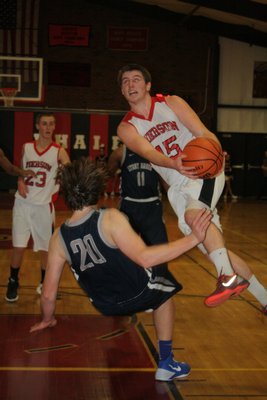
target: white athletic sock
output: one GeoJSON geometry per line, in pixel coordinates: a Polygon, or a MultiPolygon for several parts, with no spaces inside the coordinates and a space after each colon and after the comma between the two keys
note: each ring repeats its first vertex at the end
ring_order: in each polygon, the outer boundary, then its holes
{"type": "Polygon", "coordinates": [[[215,266],[219,277],[221,274],[228,275],[233,275],[234,273],[233,268],[232,268],[226,248],[221,248],[214,251],[209,254],[209,257],[215,266]]]}
{"type": "Polygon", "coordinates": [[[267,304],[267,291],[265,287],[259,282],[255,276],[256,275],[252,275],[252,276],[248,281],[250,284],[247,289],[260,303],[262,306],[266,306],[267,304]]]}

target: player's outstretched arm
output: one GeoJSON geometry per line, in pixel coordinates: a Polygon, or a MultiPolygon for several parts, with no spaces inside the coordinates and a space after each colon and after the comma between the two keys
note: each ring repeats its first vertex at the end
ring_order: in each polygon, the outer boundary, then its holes
{"type": "Polygon", "coordinates": [[[110,175],[110,176],[114,176],[117,170],[121,167],[121,163],[123,155],[123,146],[120,146],[111,153],[108,159],[108,171],[110,175]]]}
{"type": "Polygon", "coordinates": [[[134,126],[128,123],[122,121],[118,126],[117,135],[121,140],[128,148],[134,152],[152,163],[156,165],[162,166],[166,168],[170,168],[175,169],[175,161],[154,148],[144,137],[140,136],[134,126]]]}
{"type": "Polygon", "coordinates": [[[198,213],[194,219],[191,228],[192,230],[192,234],[196,237],[200,244],[204,241],[206,236],[206,232],[210,223],[212,216],[212,212],[208,209],[202,208],[198,213]]]}
{"type": "Polygon", "coordinates": [[[0,165],[5,171],[7,173],[11,175],[18,176],[24,176],[22,177],[29,176],[35,176],[35,173],[31,170],[25,170],[12,164],[5,155],[2,149],[0,149],[0,165]]]}
{"type": "Polygon", "coordinates": [[[20,171],[21,172],[15,175],[19,175],[23,177],[34,177],[36,176],[35,172],[29,169],[23,169],[19,168],[20,171]]]}
{"type": "Polygon", "coordinates": [[[120,138],[125,144],[128,148],[142,157],[150,161],[151,163],[167,168],[175,169],[180,173],[192,179],[196,179],[193,167],[185,167],[182,163],[182,158],[185,157],[179,154],[179,149],[169,157],[157,150],[143,137],[139,135],[134,126],[123,121],[118,126],[117,134],[120,138]]]}
{"type": "Polygon", "coordinates": [[[54,315],[56,303],[56,299],[58,287],[60,279],[64,266],[66,259],[65,255],[60,243],[59,238],[59,229],[56,229],[50,241],[48,255],[48,262],[41,297],[41,304],[42,320],[31,327],[30,332],[32,332],[55,326],[57,322],[54,315]]]}
{"type": "Polygon", "coordinates": [[[193,135],[197,137],[202,136],[212,139],[219,143],[219,141],[215,134],[208,129],[202,122],[194,110],[190,107],[188,103],[180,97],[174,95],[166,97],[166,101],[168,105],[177,116],[182,123],[186,126],[193,135]]]}
{"type": "Polygon", "coordinates": [[[28,193],[28,188],[26,184],[25,183],[24,179],[21,177],[19,177],[17,183],[18,187],[18,191],[20,195],[24,198],[26,198],[28,193]]]}
{"type": "Polygon", "coordinates": [[[203,209],[199,211],[193,225],[194,227],[191,234],[175,241],[159,245],[147,246],[131,227],[128,221],[122,213],[115,209],[110,209],[105,212],[102,221],[101,228],[106,240],[112,245],[116,246],[125,254],[137,264],[144,268],[148,268],[173,260],[203,241],[212,216],[210,210],[203,209]]]}

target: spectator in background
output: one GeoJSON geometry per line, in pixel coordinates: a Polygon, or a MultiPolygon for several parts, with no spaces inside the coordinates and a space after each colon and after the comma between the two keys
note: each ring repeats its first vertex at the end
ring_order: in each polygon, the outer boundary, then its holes
{"type": "Polygon", "coordinates": [[[234,195],[232,190],[231,183],[233,179],[233,175],[232,171],[230,154],[228,153],[226,153],[225,158],[225,178],[224,197],[223,195],[224,201],[227,201],[228,197],[229,196],[231,200],[236,201],[238,198],[238,196],[234,195]]]}
{"type": "Polygon", "coordinates": [[[121,157],[122,153],[120,149],[123,145],[124,144],[120,141],[119,140],[117,149],[115,149],[108,159],[108,165],[109,173],[110,173],[112,177],[111,186],[111,191],[110,196],[113,197],[117,194],[119,194],[120,189],[121,171],[121,161],[122,161],[121,157]],[[116,154],[120,154],[117,158],[116,154]]]}
{"type": "Polygon", "coordinates": [[[108,156],[106,156],[105,151],[105,146],[104,144],[100,144],[99,150],[99,154],[95,159],[95,163],[98,168],[107,168],[108,156]]]}
{"type": "MultiPolygon", "coordinates": [[[[108,158],[108,157],[105,153],[105,146],[104,144],[100,144],[99,150],[99,154],[95,159],[95,164],[97,168],[102,168],[106,170],[107,170],[108,158]]],[[[108,194],[106,190],[105,189],[104,193],[103,193],[105,197],[108,197],[108,194]]]]}

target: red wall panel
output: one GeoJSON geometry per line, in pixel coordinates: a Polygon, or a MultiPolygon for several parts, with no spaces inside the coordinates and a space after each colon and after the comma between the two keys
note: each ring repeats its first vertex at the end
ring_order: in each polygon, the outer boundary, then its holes
{"type": "Polygon", "coordinates": [[[14,112],[14,140],[13,159],[15,165],[20,165],[23,143],[33,140],[34,116],[33,112],[14,112]]]}
{"type": "Polygon", "coordinates": [[[99,152],[99,145],[104,143],[105,147],[106,155],[108,155],[108,133],[109,116],[107,115],[100,115],[92,114],[90,117],[90,133],[89,150],[89,154],[92,159],[95,159],[99,152]]]}

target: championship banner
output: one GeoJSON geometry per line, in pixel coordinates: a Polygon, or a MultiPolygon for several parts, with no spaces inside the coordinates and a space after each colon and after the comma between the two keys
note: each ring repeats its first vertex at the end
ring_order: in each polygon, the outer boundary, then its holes
{"type": "Polygon", "coordinates": [[[107,45],[108,49],[112,50],[131,51],[147,51],[148,43],[148,28],[136,27],[126,27],[112,26],[108,28],[108,32],[107,45]]]}
{"type": "Polygon", "coordinates": [[[62,46],[85,47],[89,47],[89,40],[90,26],[65,25],[61,25],[49,24],[49,46],[62,46]]]}

